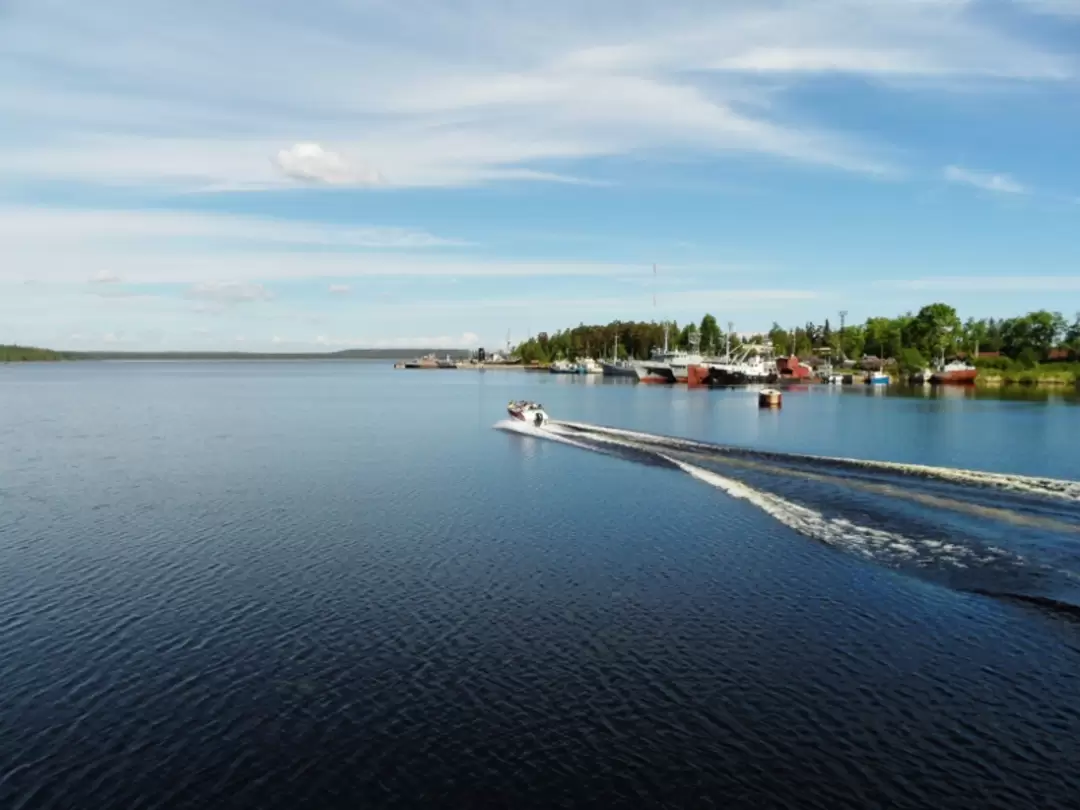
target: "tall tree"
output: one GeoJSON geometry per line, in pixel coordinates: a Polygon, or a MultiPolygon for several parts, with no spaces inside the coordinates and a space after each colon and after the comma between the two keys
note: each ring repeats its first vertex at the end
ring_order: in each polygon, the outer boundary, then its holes
{"type": "Polygon", "coordinates": [[[926,357],[936,357],[943,352],[948,353],[953,350],[961,332],[961,323],[954,308],[941,302],[924,306],[908,325],[905,343],[917,349],[926,357]]]}
{"type": "Polygon", "coordinates": [[[1070,348],[1074,355],[1080,354],[1080,312],[1077,312],[1074,321],[1069,327],[1066,333],[1065,340],[1066,345],[1070,348]]]}
{"type": "Polygon", "coordinates": [[[703,351],[709,354],[713,354],[721,347],[722,341],[721,331],[714,316],[710,314],[706,314],[702,319],[699,332],[700,336],[700,344],[703,351]]]}
{"type": "Polygon", "coordinates": [[[894,325],[890,318],[881,317],[869,318],[865,326],[866,344],[867,350],[884,359],[888,356],[893,337],[894,325]]]}
{"type": "Polygon", "coordinates": [[[777,355],[786,355],[790,354],[794,347],[793,347],[789,333],[778,324],[774,322],[768,334],[768,337],[777,355]]]}

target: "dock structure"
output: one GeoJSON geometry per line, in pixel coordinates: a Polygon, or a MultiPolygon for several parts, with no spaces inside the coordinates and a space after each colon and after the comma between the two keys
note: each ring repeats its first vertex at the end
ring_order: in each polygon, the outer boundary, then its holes
{"type": "Polygon", "coordinates": [[[460,370],[483,371],[520,371],[545,372],[549,370],[547,365],[528,365],[508,363],[482,363],[465,361],[453,363],[425,363],[417,361],[399,361],[394,363],[394,369],[425,370],[460,370]]]}

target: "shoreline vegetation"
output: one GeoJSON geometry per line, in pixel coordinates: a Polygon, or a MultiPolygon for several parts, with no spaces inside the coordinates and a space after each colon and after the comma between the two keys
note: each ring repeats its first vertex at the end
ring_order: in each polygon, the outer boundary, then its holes
{"type": "Polygon", "coordinates": [[[56,351],[34,347],[0,344],[0,362],[34,362],[72,360],[283,360],[401,360],[410,359],[418,354],[430,354],[468,356],[468,350],[424,349],[354,349],[330,352],[279,352],[191,351],[133,352],[93,351],[86,352],[70,351],[56,351]]]}
{"type": "MultiPolygon", "coordinates": [[[[834,327],[829,319],[788,329],[775,322],[768,332],[742,335],[731,328],[722,332],[716,317],[707,313],[699,323],[614,321],[605,325],[580,325],[550,334],[542,332],[518,345],[511,356],[523,365],[546,365],[557,359],[574,360],[585,357],[609,357],[617,341],[619,359],[647,359],[652,351],[666,344],[679,349],[698,347],[703,354],[714,355],[748,344],[771,343],[778,357],[794,355],[812,361],[849,359],[847,365],[886,370],[901,378],[920,372],[942,359],[966,358],[980,369],[977,384],[992,387],[1005,385],[1080,386],[1080,312],[1070,324],[1061,313],[1042,310],[1011,318],[960,319],[952,306],[938,302],[894,318],[872,317],[861,323],[834,327]]],[[[468,349],[352,349],[330,352],[287,353],[180,351],[173,352],[57,351],[41,348],[0,344],[0,363],[75,360],[406,360],[430,354],[468,358],[468,349]]]]}
{"type": "Polygon", "coordinates": [[[1014,385],[1076,386],[1080,380],[1080,312],[1070,324],[1061,313],[1042,310],[1011,318],[960,319],[952,306],[938,302],[894,318],[873,317],[863,323],[835,327],[827,320],[787,329],[776,322],[767,333],[745,334],[721,330],[714,315],[706,314],[700,322],[680,326],[674,322],[612,322],[606,325],[581,325],[550,334],[542,333],[517,346],[516,353],[524,363],[549,363],[558,359],[574,360],[586,356],[609,356],[617,338],[619,359],[647,359],[652,350],[667,343],[671,348],[688,349],[697,346],[706,356],[722,353],[727,344],[733,350],[742,345],[771,343],[778,356],[796,355],[803,361],[847,358],[864,368],[883,368],[902,378],[921,372],[942,359],[965,358],[981,369],[976,384],[989,386],[1014,385]]]}
{"type": "Polygon", "coordinates": [[[54,351],[35,347],[28,347],[12,344],[0,344],[0,363],[19,362],[49,362],[73,359],[70,353],[54,351]]]}

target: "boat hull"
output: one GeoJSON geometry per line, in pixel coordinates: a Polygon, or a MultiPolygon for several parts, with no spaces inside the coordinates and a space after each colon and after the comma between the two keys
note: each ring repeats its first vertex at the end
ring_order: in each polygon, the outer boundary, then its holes
{"type": "Polygon", "coordinates": [[[695,364],[687,367],[688,376],[687,377],[687,384],[689,388],[699,388],[708,386],[709,369],[707,365],[695,364]]]}
{"type": "Polygon", "coordinates": [[[765,383],[775,383],[780,375],[776,373],[770,373],[756,374],[743,371],[716,367],[711,367],[707,379],[708,385],[715,387],[729,387],[765,383]]]}
{"type": "Polygon", "coordinates": [[[978,369],[961,370],[935,373],[930,378],[930,382],[934,384],[973,384],[977,379],[978,369]]]}
{"type": "Polygon", "coordinates": [[[514,421],[539,427],[544,425],[549,421],[546,412],[541,409],[527,407],[523,408],[513,406],[509,406],[507,410],[510,417],[514,421]]]}
{"type": "Polygon", "coordinates": [[[602,372],[604,377],[620,377],[637,379],[639,375],[635,366],[625,366],[608,363],[602,363],[602,372]]]}
{"type": "Polygon", "coordinates": [[[652,384],[674,384],[676,381],[676,377],[671,367],[666,365],[656,365],[646,364],[639,375],[639,381],[643,383],[652,384]]]}

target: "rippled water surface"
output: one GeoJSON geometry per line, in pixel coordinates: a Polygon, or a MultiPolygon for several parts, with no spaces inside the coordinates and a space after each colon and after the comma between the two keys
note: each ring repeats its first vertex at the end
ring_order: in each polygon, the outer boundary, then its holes
{"type": "Polygon", "coordinates": [[[673,807],[1073,807],[1080,792],[1080,498],[1080,408],[1073,402],[884,395],[862,390],[789,391],[781,411],[759,411],[750,392],[672,390],[517,372],[395,372],[384,363],[106,363],[0,366],[0,808],[673,807]],[[540,400],[558,422],[544,435],[503,424],[507,399],[540,400]]]}

